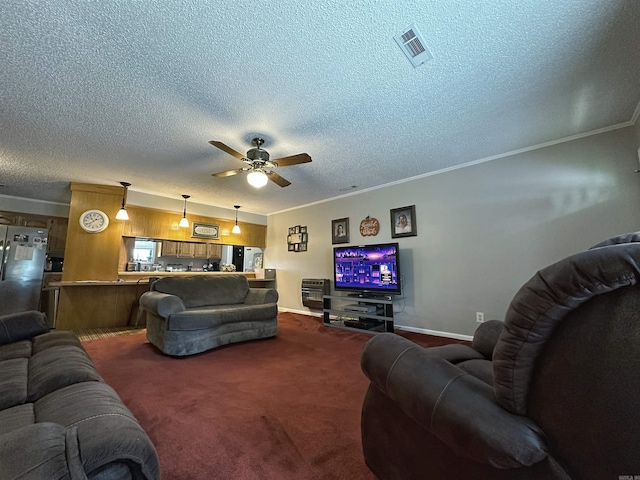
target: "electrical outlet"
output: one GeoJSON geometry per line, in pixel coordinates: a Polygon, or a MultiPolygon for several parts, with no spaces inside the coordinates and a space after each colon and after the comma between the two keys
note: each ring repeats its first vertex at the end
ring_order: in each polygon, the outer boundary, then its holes
{"type": "Polygon", "coordinates": [[[483,323],[484,321],[484,313],[482,312],[476,312],[476,322],[479,323],[483,323]]]}

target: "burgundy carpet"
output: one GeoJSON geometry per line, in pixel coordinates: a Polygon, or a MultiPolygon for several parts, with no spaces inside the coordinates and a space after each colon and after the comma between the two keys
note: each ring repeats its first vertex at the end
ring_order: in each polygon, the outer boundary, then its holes
{"type": "MultiPolygon", "coordinates": [[[[146,430],[158,450],[163,480],[260,479],[349,479],[375,479],[364,463],[360,439],[360,407],[369,382],[359,368],[360,353],[370,334],[323,327],[320,318],[284,312],[279,315],[279,329],[277,338],[234,344],[185,358],[166,357],[150,345],[143,334],[87,341],[84,345],[105,381],[115,389],[146,430]]],[[[399,333],[426,346],[457,342],[453,340],[417,334],[399,333]]]]}

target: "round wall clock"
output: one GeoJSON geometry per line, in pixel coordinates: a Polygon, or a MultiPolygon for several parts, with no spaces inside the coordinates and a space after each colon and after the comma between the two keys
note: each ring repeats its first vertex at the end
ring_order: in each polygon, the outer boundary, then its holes
{"type": "Polygon", "coordinates": [[[107,227],[109,223],[109,219],[107,215],[103,212],[99,210],[94,209],[92,210],[88,210],[81,214],[79,221],[81,228],[87,232],[92,233],[98,233],[104,231],[107,227]]]}

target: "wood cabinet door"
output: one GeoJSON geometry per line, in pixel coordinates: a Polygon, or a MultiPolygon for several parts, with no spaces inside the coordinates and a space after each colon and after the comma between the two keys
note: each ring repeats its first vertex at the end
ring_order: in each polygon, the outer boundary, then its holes
{"type": "Polygon", "coordinates": [[[163,241],[162,244],[162,256],[177,257],[179,248],[180,242],[168,241],[163,241]]]}
{"type": "Polygon", "coordinates": [[[179,242],[178,241],[179,245],[177,256],[179,257],[188,258],[193,258],[194,256],[195,248],[195,244],[194,243],[186,242],[179,242]]]}
{"type": "Polygon", "coordinates": [[[222,255],[222,245],[218,244],[207,244],[207,258],[215,258],[220,259],[222,255]]]}
{"type": "Polygon", "coordinates": [[[48,236],[47,253],[55,255],[64,255],[68,222],[66,219],[51,219],[47,221],[47,227],[49,230],[48,236]]]}
{"type": "Polygon", "coordinates": [[[194,246],[194,257],[197,258],[209,258],[208,255],[208,245],[210,244],[204,243],[195,243],[194,246]]]}

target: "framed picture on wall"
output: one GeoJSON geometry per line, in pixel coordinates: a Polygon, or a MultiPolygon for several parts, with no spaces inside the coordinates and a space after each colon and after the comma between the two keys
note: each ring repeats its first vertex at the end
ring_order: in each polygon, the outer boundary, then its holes
{"type": "Polygon", "coordinates": [[[332,244],[349,243],[349,217],[345,218],[332,220],[332,244]]]}
{"type": "Polygon", "coordinates": [[[415,205],[403,207],[390,210],[391,232],[391,237],[396,238],[413,236],[417,236],[416,213],[415,205]]]}
{"type": "Polygon", "coordinates": [[[298,226],[289,227],[287,237],[288,251],[294,252],[298,252],[307,251],[307,244],[309,235],[307,225],[296,225],[298,226]]]}

